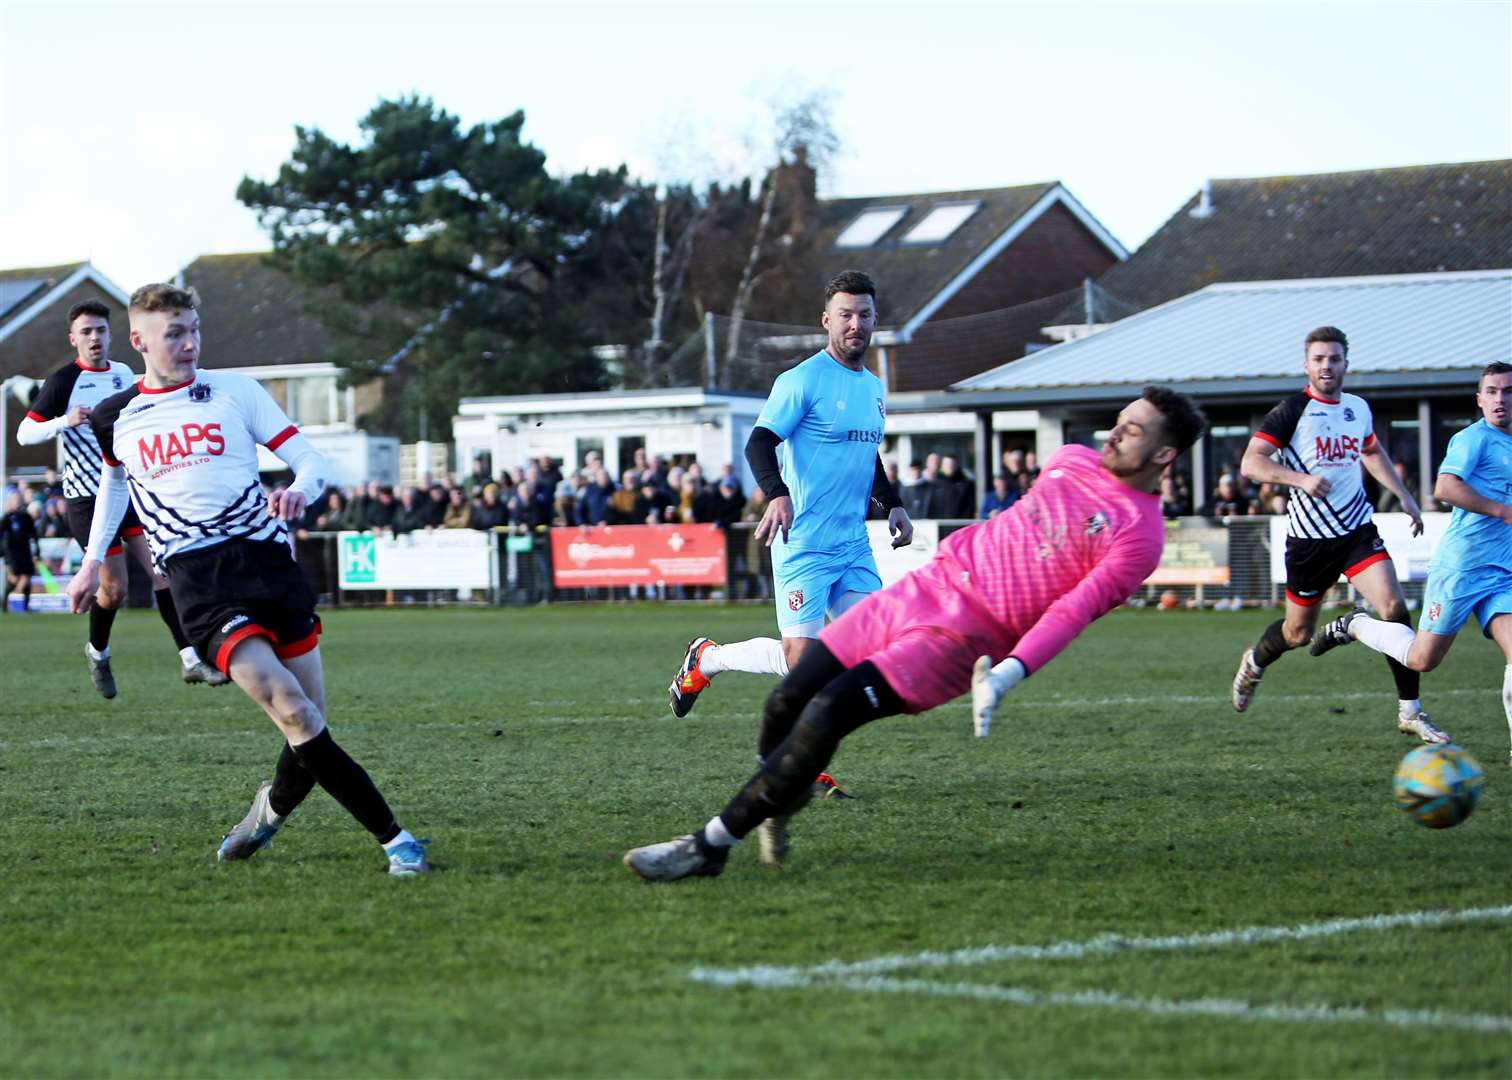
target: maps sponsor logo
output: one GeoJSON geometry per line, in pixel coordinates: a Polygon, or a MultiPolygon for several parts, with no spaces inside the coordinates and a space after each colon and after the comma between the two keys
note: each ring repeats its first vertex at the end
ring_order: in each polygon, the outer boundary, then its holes
{"type": "Polygon", "coordinates": [[[1315,443],[1315,455],[1318,462],[1356,461],[1360,456],[1360,439],[1355,436],[1343,435],[1341,436],[1317,436],[1315,443]]]}
{"type": "Polygon", "coordinates": [[[583,541],[577,541],[568,545],[568,556],[571,561],[579,566],[587,566],[597,561],[612,560],[629,560],[635,558],[636,550],[634,544],[620,545],[606,545],[583,541]]]}
{"type": "Polygon", "coordinates": [[[216,456],[223,454],[225,449],[225,441],[221,434],[221,425],[217,423],[206,424],[186,423],[179,430],[155,434],[150,441],[145,437],[139,439],[138,450],[143,468],[169,464],[200,453],[216,456]]]}

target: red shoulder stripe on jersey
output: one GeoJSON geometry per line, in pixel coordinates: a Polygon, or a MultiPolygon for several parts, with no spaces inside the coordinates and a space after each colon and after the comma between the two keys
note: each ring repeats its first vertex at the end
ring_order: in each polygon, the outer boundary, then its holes
{"type": "Polygon", "coordinates": [[[263,636],[276,643],[276,637],[270,630],[257,624],[248,624],[236,630],[223,641],[216,655],[214,663],[218,670],[229,675],[228,666],[233,651],[241,642],[252,636],[263,636]]]}
{"type": "Polygon", "coordinates": [[[1254,436],[1280,449],[1283,444],[1273,436],[1266,432],[1262,431],[1255,431],[1254,436]]]}
{"type": "Polygon", "coordinates": [[[1390,559],[1389,553],[1385,551],[1380,551],[1374,553],[1346,569],[1343,574],[1350,579],[1369,567],[1379,562],[1390,559]]]}
{"type": "Polygon", "coordinates": [[[47,422],[48,418],[41,415],[33,411],[28,411],[26,415],[27,418],[37,422],[47,422]]]}
{"type": "Polygon", "coordinates": [[[122,463],[102,453],[102,458],[105,464],[113,468],[121,467],[122,463]]]}
{"type": "Polygon", "coordinates": [[[1377,445],[1377,440],[1372,430],[1367,436],[1363,444],[1363,448],[1366,452],[1372,449],[1377,445]]]}
{"type": "Polygon", "coordinates": [[[274,451],[291,437],[299,433],[296,425],[290,425],[275,436],[265,444],[268,450],[274,451]]]}
{"type": "Polygon", "coordinates": [[[153,388],[145,386],[145,380],[138,380],[137,385],[140,391],[147,394],[155,394],[168,393],[190,385],[196,380],[192,378],[181,383],[169,386],[153,388]]]}

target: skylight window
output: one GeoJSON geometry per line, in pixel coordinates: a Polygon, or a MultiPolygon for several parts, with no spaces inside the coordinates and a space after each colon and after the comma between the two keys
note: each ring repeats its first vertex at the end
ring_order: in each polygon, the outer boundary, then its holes
{"type": "Polygon", "coordinates": [[[980,208],[980,201],[946,204],[936,207],[902,237],[902,244],[938,244],[946,240],[980,208]]]}
{"type": "Polygon", "coordinates": [[[879,241],[907,212],[907,206],[869,208],[862,212],[840,233],[835,242],[835,247],[856,249],[870,247],[879,241]]]}
{"type": "Polygon", "coordinates": [[[13,279],[0,282],[0,316],[6,315],[39,292],[43,286],[48,284],[47,279],[37,278],[35,279],[13,279]]]}

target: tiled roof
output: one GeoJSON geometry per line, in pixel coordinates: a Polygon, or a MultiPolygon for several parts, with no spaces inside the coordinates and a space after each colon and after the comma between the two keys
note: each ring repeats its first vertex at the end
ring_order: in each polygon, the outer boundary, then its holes
{"type": "Polygon", "coordinates": [[[200,292],[207,366],[216,368],[251,367],[329,361],[334,338],[318,316],[308,310],[308,305],[319,297],[319,291],[302,284],[269,263],[266,253],[201,256],[183,270],[184,281],[200,292]]]}
{"type": "Polygon", "coordinates": [[[1046,388],[1159,383],[1175,385],[1283,377],[1302,379],[1303,338],[1317,325],[1334,325],[1347,332],[1351,375],[1477,370],[1492,361],[1512,361],[1512,269],[1474,272],[1402,275],[1214,285],[1118,322],[1091,336],[1045,349],[954,385],[953,390],[1037,390],[1046,388]]]}
{"type": "Polygon", "coordinates": [[[906,323],[974,260],[978,255],[1056,185],[1050,182],[1022,186],[979,190],[821,200],[815,248],[823,280],[847,268],[865,269],[877,281],[883,325],[900,326],[906,323]],[[940,244],[904,244],[901,239],[937,206],[979,202],[976,212],[940,244]],[[865,210],[875,207],[907,207],[906,213],[874,245],[858,248],[835,248],[836,238],[865,210]]]}
{"type": "Polygon", "coordinates": [[[1210,216],[1192,216],[1202,194],[1196,194],[1131,257],[1102,274],[1097,283],[1119,301],[1140,309],[1186,295],[1213,283],[1489,269],[1512,266],[1512,161],[1499,160],[1311,175],[1212,180],[1210,216]]]}

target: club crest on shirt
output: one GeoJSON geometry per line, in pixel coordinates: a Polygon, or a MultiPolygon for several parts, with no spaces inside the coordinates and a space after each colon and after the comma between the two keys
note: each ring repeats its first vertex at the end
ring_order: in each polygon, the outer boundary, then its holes
{"type": "Polygon", "coordinates": [[[124,380],[118,375],[112,376],[112,384],[115,389],[118,390],[122,389],[124,385],[124,380]]]}
{"type": "Polygon", "coordinates": [[[188,396],[190,400],[199,403],[208,402],[211,398],[211,387],[207,384],[197,383],[190,388],[188,396]]]}
{"type": "Polygon", "coordinates": [[[1429,622],[1437,621],[1441,613],[1441,603],[1436,602],[1428,608],[1427,617],[1429,622]]]}
{"type": "Polygon", "coordinates": [[[1353,422],[1356,418],[1354,413],[1351,407],[1346,406],[1343,410],[1342,414],[1346,422],[1353,422]]]}
{"type": "Polygon", "coordinates": [[[804,594],[802,589],[789,591],[787,598],[787,602],[790,609],[795,612],[801,610],[804,600],[804,594]]]}
{"type": "Polygon", "coordinates": [[[1085,533],[1089,536],[1096,535],[1109,527],[1109,519],[1104,511],[1099,510],[1087,519],[1085,526],[1085,533]]]}

